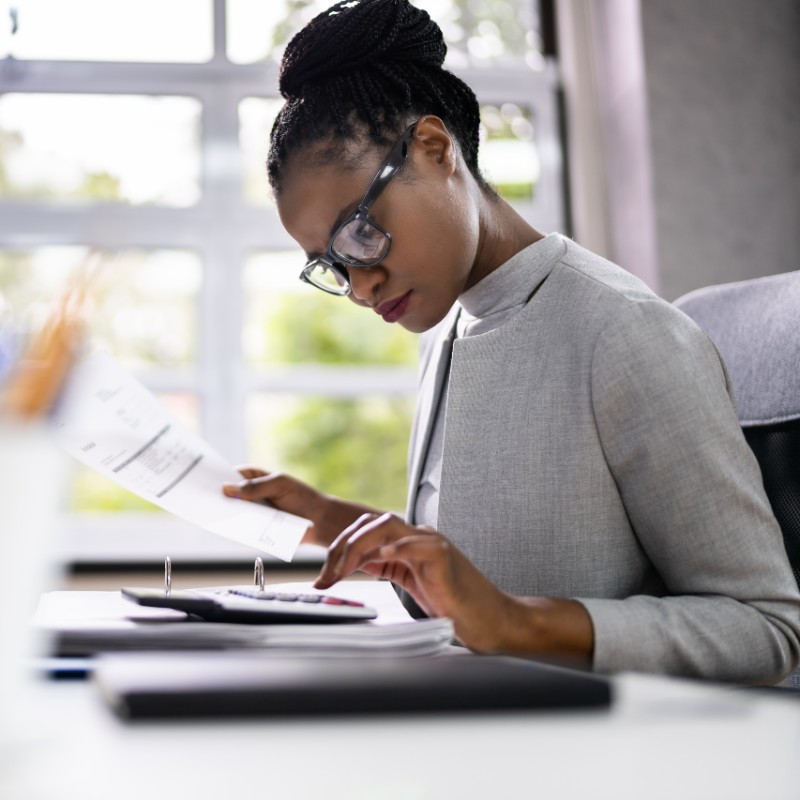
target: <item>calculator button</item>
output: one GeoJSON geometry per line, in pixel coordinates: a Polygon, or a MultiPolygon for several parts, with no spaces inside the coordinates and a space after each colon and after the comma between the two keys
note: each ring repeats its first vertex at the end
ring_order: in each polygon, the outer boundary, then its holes
{"type": "Polygon", "coordinates": [[[271,592],[235,590],[230,590],[228,594],[236,596],[244,597],[248,599],[263,600],[272,600],[276,599],[276,595],[271,592]]]}
{"type": "Polygon", "coordinates": [[[291,602],[297,601],[298,597],[296,594],[283,593],[279,593],[275,595],[275,599],[282,601],[291,602]]]}
{"type": "Polygon", "coordinates": [[[324,596],[320,602],[331,605],[336,605],[356,607],[364,607],[364,604],[359,602],[350,600],[346,600],[336,597],[324,596]]]}
{"type": "Polygon", "coordinates": [[[302,602],[309,603],[317,603],[321,602],[322,598],[320,595],[300,595],[298,599],[302,602]]]}

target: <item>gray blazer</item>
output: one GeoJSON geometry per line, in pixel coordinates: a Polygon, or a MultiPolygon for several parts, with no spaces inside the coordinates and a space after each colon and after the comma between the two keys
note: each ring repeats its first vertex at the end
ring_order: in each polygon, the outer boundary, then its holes
{"type": "Polygon", "coordinates": [[[420,395],[411,439],[409,517],[412,523],[416,492],[451,346],[452,356],[446,410],[438,526],[497,586],[516,595],[576,598],[588,609],[595,630],[594,668],[599,671],[640,670],[741,682],[776,682],[800,661],[800,596],[788,564],[781,534],[764,493],[758,466],[740,430],[724,364],[707,336],[690,320],[625,271],[560,236],[561,244],[545,262],[534,256],[535,244],[513,257],[531,262],[530,287],[533,295],[523,310],[496,331],[453,341],[456,311],[421,339],[420,395]]]}

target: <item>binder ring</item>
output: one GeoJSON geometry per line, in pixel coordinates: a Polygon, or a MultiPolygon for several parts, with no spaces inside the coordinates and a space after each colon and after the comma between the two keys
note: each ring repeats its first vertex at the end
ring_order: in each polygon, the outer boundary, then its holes
{"type": "Polygon", "coordinates": [[[165,597],[169,597],[171,593],[172,579],[172,567],[171,558],[167,556],[164,563],[164,589],[165,597]]]}
{"type": "Polygon", "coordinates": [[[265,586],[264,565],[261,557],[256,557],[254,565],[254,584],[257,585],[260,591],[264,591],[265,586]]]}

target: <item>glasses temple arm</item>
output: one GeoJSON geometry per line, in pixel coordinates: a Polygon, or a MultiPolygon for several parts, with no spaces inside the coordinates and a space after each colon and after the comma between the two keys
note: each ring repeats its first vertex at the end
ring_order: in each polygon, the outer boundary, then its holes
{"type": "Polygon", "coordinates": [[[416,126],[416,122],[408,128],[396,143],[372,180],[358,206],[358,210],[367,210],[376,200],[386,186],[402,166],[406,159],[410,143],[416,126]]]}

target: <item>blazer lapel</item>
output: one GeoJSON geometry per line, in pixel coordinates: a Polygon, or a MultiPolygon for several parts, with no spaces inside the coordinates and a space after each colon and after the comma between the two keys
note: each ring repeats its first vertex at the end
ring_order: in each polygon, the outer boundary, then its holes
{"type": "Polygon", "coordinates": [[[443,326],[443,331],[437,342],[432,346],[429,360],[422,368],[422,373],[415,417],[411,435],[410,447],[408,501],[406,518],[412,525],[414,521],[414,508],[420,478],[436,416],[436,412],[444,387],[445,379],[448,373],[458,311],[452,314],[448,325],[443,326]]]}

